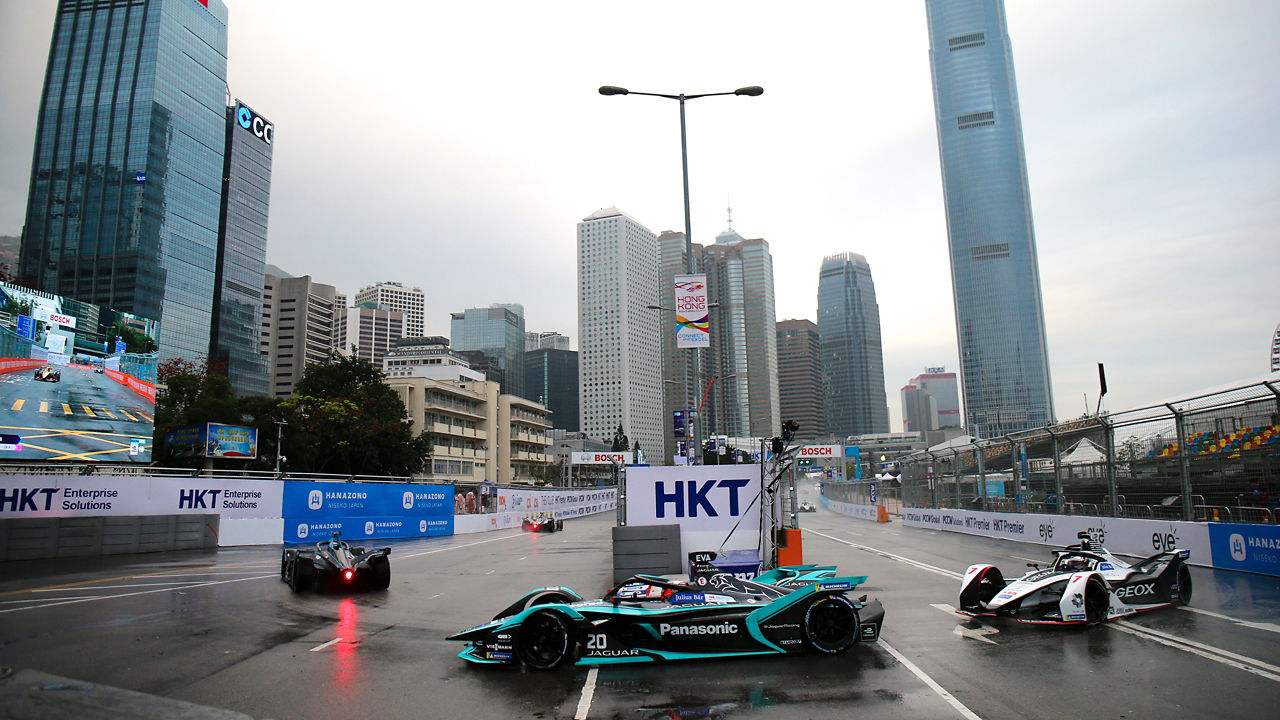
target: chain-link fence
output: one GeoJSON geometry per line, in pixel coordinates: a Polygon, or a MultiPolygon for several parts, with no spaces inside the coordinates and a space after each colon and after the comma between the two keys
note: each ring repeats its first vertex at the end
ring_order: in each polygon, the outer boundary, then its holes
{"type": "Polygon", "coordinates": [[[1042,512],[1161,519],[1270,523],[1280,519],[1280,378],[1273,377],[1253,384],[1227,387],[1197,396],[1137,409],[1097,415],[992,439],[960,440],[901,458],[901,500],[907,507],[984,509],[1005,512],[1042,512]]]}

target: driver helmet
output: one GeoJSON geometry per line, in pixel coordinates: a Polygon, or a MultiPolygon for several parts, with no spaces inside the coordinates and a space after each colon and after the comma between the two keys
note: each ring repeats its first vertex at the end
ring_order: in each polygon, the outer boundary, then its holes
{"type": "Polygon", "coordinates": [[[1068,556],[1063,558],[1060,564],[1060,568],[1071,571],[1087,570],[1089,566],[1089,562],[1087,558],[1079,556],[1068,556]]]}

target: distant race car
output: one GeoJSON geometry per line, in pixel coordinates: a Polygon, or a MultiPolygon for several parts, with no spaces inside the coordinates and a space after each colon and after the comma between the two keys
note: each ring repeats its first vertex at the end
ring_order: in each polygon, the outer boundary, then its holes
{"type": "Polygon", "coordinates": [[[806,501],[800,503],[798,509],[799,512],[816,512],[816,506],[811,502],[806,501]]]}
{"type": "Polygon", "coordinates": [[[1038,564],[1028,563],[1034,570],[1011,582],[1006,582],[998,569],[990,564],[971,565],[963,576],[958,613],[973,616],[1009,616],[1023,623],[1061,625],[1094,625],[1109,619],[1190,602],[1192,595],[1192,580],[1186,561],[1191,554],[1186,548],[1162,552],[1132,564],[1118,559],[1101,546],[1091,543],[1087,531],[1078,535],[1082,543],[1053,551],[1055,557],[1048,567],[1041,569],[1038,564]]]}
{"type": "Polygon", "coordinates": [[[530,532],[556,532],[563,529],[563,520],[559,520],[547,517],[542,517],[538,518],[524,518],[522,521],[522,530],[530,532]]]}
{"type": "Polygon", "coordinates": [[[283,550],[280,575],[295,593],[311,589],[329,592],[342,592],[385,589],[389,586],[391,574],[389,561],[390,547],[374,548],[352,547],[340,538],[340,532],[333,532],[331,540],[316,543],[314,548],[287,548],[283,550]]]}
{"type": "Polygon", "coordinates": [[[46,365],[36,370],[33,376],[35,380],[45,382],[60,382],[61,375],[60,370],[50,365],[46,365]]]}
{"type": "Polygon", "coordinates": [[[99,374],[103,374],[104,370],[103,366],[99,365],[95,365],[93,369],[93,372],[99,374]]]}
{"type": "Polygon", "coordinates": [[[845,597],[867,577],[837,577],[834,566],[801,565],[776,568],[750,581],[717,571],[696,575],[694,583],[648,575],[635,575],[608,592],[602,600],[586,601],[568,587],[535,588],[496,615],[494,620],[446,638],[468,642],[459,657],[476,664],[523,665],[540,670],[565,665],[587,665],[744,656],[771,656],[807,653],[840,654],[858,643],[878,640],[885,612],[878,601],[845,597]]]}

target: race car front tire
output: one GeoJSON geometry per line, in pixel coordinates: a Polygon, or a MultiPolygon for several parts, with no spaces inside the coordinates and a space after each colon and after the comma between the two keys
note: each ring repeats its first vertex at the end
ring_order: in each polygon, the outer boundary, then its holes
{"type": "Polygon", "coordinates": [[[1089,579],[1086,587],[1085,600],[1086,625],[1098,625],[1107,619],[1110,602],[1110,595],[1101,581],[1096,576],[1089,579]]]}
{"type": "Polygon", "coordinates": [[[827,595],[817,598],[811,602],[806,610],[802,627],[804,638],[810,648],[825,654],[836,654],[843,653],[855,644],[858,636],[859,618],[857,611],[852,602],[842,595],[827,595]]]}
{"type": "Polygon", "coordinates": [[[532,668],[542,670],[553,669],[571,658],[575,645],[573,628],[568,619],[561,614],[550,610],[537,610],[528,615],[522,624],[516,638],[516,649],[517,655],[523,664],[532,668]]]}
{"type": "Polygon", "coordinates": [[[1177,578],[1178,584],[1177,596],[1179,605],[1189,605],[1192,598],[1193,585],[1191,575],[1189,569],[1186,565],[1181,565],[1178,570],[1177,578]]]}

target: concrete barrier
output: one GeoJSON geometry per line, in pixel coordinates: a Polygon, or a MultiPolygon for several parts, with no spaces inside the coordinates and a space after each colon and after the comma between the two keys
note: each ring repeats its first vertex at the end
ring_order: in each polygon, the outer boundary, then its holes
{"type": "Polygon", "coordinates": [[[0,561],[42,559],[216,548],[218,543],[219,516],[215,514],[197,515],[183,515],[41,518],[0,520],[0,561]]]}

